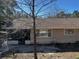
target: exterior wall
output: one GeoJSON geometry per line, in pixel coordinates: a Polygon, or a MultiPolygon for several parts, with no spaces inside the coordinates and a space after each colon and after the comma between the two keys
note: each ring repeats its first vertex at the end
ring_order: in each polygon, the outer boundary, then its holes
{"type": "Polygon", "coordinates": [[[31,43],[29,44],[33,44],[34,42],[34,37],[33,30],[31,30],[30,35],[30,41],[31,43]]]}
{"type": "Polygon", "coordinates": [[[37,39],[37,43],[40,44],[47,44],[52,43],[52,38],[50,37],[38,37],[37,39]]]}
{"type": "Polygon", "coordinates": [[[64,42],[66,43],[70,42],[68,43],[74,43],[78,41],[79,41],[79,30],[75,29],[73,34],[71,35],[64,35],[64,42]]]}
{"type": "MultiPolygon", "coordinates": [[[[18,44],[18,40],[11,40],[6,43],[10,44],[18,44]]],[[[26,39],[25,44],[31,44],[31,41],[27,41],[26,39]]]]}
{"type": "MultiPolygon", "coordinates": [[[[52,37],[36,37],[36,40],[38,44],[47,44],[52,42],[52,37]]],[[[34,42],[33,36],[34,38],[33,30],[31,30],[31,37],[30,35],[31,39],[31,43],[35,43],[34,42]]]]}
{"type": "Polygon", "coordinates": [[[18,44],[18,40],[11,40],[7,42],[9,43],[7,44],[18,44]]]}
{"type": "MultiPolygon", "coordinates": [[[[74,42],[79,41],[79,30],[77,29],[74,30],[74,34],[72,35],[65,35],[64,33],[64,29],[52,29],[51,32],[51,37],[37,37],[36,39],[38,44],[42,44],[55,43],[76,43],[74,42]]],[[[25,40],[25,44],[33,44],[34,39],[33,38],[34,34],[33,36],[33,30],[31,30],[30,36],[30,40],[26,41],[25,40]]],[[[8,41],[8,44],[18,44],[18,41],[8,41]]]]}
{"type": "MultiPolygon", "coordinates": [[[[79,30],[77,29],[74,30],[74,34],[70,35],[65,35],[64,30],[65,29],[52,29],[51,32],[51,37],[37,37],[37,43],[45,44],[48,43],[76,43],[74,42],[79,41],[79,30]]],[[[32,34],[32,36],[33,36],[33,35],[32,34]]]]}
{"type": "Polygon", "coordinates": [[[74,32],[74,34],[70,35],[65,35],[64,30],[65,29],[54,29],[53,32],[53,39],[55,43],[76,43],[74,42],[79,41],[79,30],[75,29],[74,32]]]}
{"type": "Polygon", "coordinates": [[[79,29],[75,30],[75,38],[78,42],[79,40],[79,29]]]}
{"type": "Polygon", "coordinates": [[[54,29],[53,32],[53,40],[55,43],[59,43],[63,42],[64,36],[64,30],[62,29],[54,29]]]}

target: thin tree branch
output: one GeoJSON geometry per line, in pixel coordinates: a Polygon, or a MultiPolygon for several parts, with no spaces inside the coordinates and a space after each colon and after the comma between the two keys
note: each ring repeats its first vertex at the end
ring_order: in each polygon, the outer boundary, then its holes
{"type": "MultiPolygon", "coordinates": [[[[26,0],[23,1],[27,3],[25,3],[17,1],[17,3],[22,4],[28,7],[29,7],[30,11],[30,13],[32,13],[32,5],[31,1],[27,2],[26,0]]],[[[29,14],[25,11],[17,4],[17,5],[20,9],[22,11],[28,15],[31,16],[31,14],[30,14],[29,14]]]]}
{"type": "Polygon", "coordinates": [[[52,3],[53,2],[55,1],[53,0],[52,0],[48,2],[43,5],[37,10],[36,15],[45,7],[52,3]]]}
{"type": "Polygon", "coordinates": [[[17,4],[17,7],[26,14],[30,16],[32,15],[29,14],[25,11],[17,4]]]}
{"type": "Polygon", "coordinates": [[[33,10],[32,10],[32,7],[33,5],[32,5],[32,1],[30,0],[29,1],[28,0],[26,1],[26,0],[24,0],[26,2],[26,4],[28,4],[28,7],[29,7],[31,14],[33,10]],[[28,1],[28,2],[27,2],[28,1]]]}

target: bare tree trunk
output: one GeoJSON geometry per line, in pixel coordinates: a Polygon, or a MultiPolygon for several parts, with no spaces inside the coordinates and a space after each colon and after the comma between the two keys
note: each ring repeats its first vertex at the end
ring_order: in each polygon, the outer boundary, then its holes
{"type": "Polygon", "coordinates": [[[33,28],[34,32],[33,30],[34,34],[34,59],[37,59],[37,54],[36,45],[37,47],[36,42],[36,28],[35,24],[36,26],[35,21],[35,0],[33,0],[33,4],[32,8],[33,8],[32,12],[33,24],[33,28]]]}

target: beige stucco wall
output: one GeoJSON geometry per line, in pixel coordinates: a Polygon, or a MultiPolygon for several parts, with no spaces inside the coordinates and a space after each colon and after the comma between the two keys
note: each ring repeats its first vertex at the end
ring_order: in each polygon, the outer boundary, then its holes
{"type": "Polygon", "coordinates": [[[64,30],[60,29],[54,29],[53,32],[53,39],[55,43],[59,42],[58,43],[63,41],[64,37],[64,30]]]}
{"type": "Polygon", "coordinates": [[[53,39],[55,43],[76,43],[74,42],[79,41],[79,30],[78,29],[74,29],[74,34],[70,35],[65,35],[64,30],[65,29],[54,29],[53,32],[53,39]]]}
{"type": "MultiPolygon", "coordinates": [[[[52,42],[52,37],[36,37],[36,40],[38,44],[46,44],[47,42],[47,44],[52,42]]],[[[34,42],[33,36],[34,38],[33,30],[31,30],[31,35],[30,33],[31,41],[30,39],[31,43],[35,43],[34,42]]]]}
{"type": "MultiPolygon", "coordinates": [[[[51,37],[37,37],[36,40],[37,38],[37,43],[45,44],[48,43],[73,43],[77,41],[79,41],[79,30],[77,29],[74,30],[74,34],[72,35],[65,35],[64,33],[64,29],[52,29],[51,32],[51,37]]],[[[31,43],[33,43],[33,31],[31,31],[31,43]]]]}
{"type": "Polygon", "coordinates": [[[79,41],[79,30],[77,29],[75,29],[73,34],[71,35],[64,35],[64,40],[63,41],[67,43],[67,42],[74,43],[77,41],[79,41]]]}
{"type": "Polygon", "coordinates": [[[44,44],[45,44],[48,43],[46,44],[52,43],[52,38],[50,37],[37,37],[37,43],[41,44],[39,43],[44,44]]]}

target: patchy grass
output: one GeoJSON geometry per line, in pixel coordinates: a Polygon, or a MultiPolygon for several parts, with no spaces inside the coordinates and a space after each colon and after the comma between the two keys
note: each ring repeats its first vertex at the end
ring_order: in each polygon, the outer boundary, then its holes
{"type": "Polygon", "coordinates": [[[7,55],[4,57],[1,58],[3,59],[14,59],[18,56],[16,55],[7,55]]]}
{"type": "MultiPolygon", "coordinates": [[[[37,54],[38,58],[39,59],[79,59],[79,52],[65,52],[59,53],[61,52],[57,53],[39,53],[37,54]]],[[[33,53],[17,53],[15,59],[33,59],[34,57],[33,53]]],[[[8,57],[8,59],[9,59],[9,58],[8,57]]],[[[11,59],[11,58],[10,57],[10,59],[11,59]]]]}
{"type": "Polygon", "coordinates": [[[11,59],[16,57],[15,53],[12,51],[8,51],[6,52],[1,55],[2,59],[9,59],[10,58],[11,59]]]}
{"type": "Polygon", "coordinates": [[[75,58],[78,59],[79,59],[79,57],[75,58]]]}

